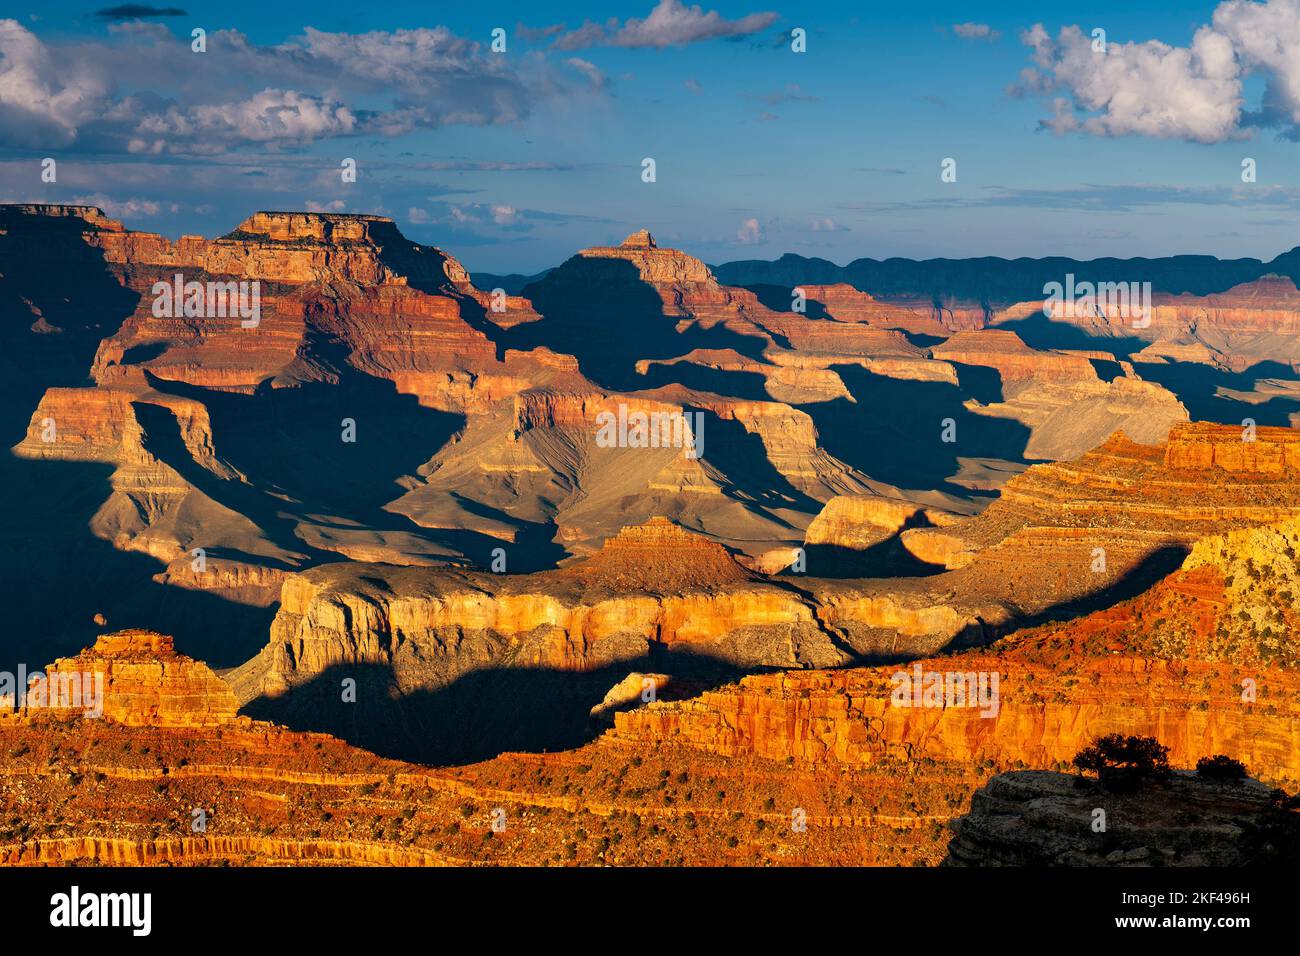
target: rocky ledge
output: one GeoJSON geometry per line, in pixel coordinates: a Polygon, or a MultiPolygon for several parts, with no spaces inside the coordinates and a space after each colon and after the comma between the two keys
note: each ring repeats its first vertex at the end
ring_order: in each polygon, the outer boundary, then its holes
{"type": "Polygon", "coordinates": [[[1274,808],[1268,787],[1255,780],[1226,781],[1208,780],[1188,771],[1175,772],[1165,784],[1149,784],[1136,794],[1118,795],[1105,792],[1094,779],[1047,771],[1024,771],[998,774],[973,795],[969,814],[951,823],[954,834],[944,866],[1234,866],[1264,862],[1289,862],[1287,846],[1293,847],[1298,814],[1274,808]]]}

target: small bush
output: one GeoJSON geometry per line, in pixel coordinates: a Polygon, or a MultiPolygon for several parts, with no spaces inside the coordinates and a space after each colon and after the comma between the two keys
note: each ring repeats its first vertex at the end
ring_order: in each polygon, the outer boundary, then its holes
{"type": "Polygon", "coordinates": [[[1198,760],[1196,767],[1196,771],[1199,776],[1209,779],[1222,780],[1241,780],[1248,776],[1248,772],[1243,763],[1220,753],[1211,757],[1203,757],[1198,760]]]}

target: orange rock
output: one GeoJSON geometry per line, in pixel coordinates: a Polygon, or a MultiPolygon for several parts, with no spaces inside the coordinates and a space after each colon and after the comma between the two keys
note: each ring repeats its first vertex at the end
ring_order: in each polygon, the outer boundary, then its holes
{"type": "Polygon", "coordinates": [[[79,679],[83,693],[79,705],[60,708],[48,696],[41,705],[86,714],[86,689],[92,685],[101,696],[102,717],[107,721],[135,726],[190,727],[220,724],[234,721],[238,707],[234,694],[205,664],[174,652],[173,637],[143,630],[124,630],[101,636],[92,647],[74,657],[58,659],[46,669],[51,689],[65,680],[79,679]]]}

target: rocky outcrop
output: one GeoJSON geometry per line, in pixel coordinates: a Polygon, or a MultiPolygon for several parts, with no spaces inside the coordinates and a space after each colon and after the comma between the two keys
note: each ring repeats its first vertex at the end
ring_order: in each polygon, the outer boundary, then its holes
{"type": "Polygon", "coordinates": [[[1002,400],[971,408],[977,414],[1016,421],[1031,429],[1024,451],[1025,459],[1056,460],[1073,458],[1099,445],[1114,432],[1122,430],[1137,442],[1152,443],[1163,441],[1170,428],[1189,419],[1188,410],[1168,388],[1141,378],[1131,362],[1118,362],[1109,353],[1096,351],[1032,349],[1012,331],[999,329],[958,332],[931,350],[931,355],[964,369],[992,369],[999,379],[1002,400]]]}
{"type": "Polygon", "coordinates": [[[331,738],[248,721],[214,729],[133,727],[76,720],[0,720],[0,747],[8,756],[0,775],[0,859],[9,864],[180,865],[644,865],[772,864],[938,862],[943,853],[941,822],[952,813],[935,806],[923,818],[909,817],[909,801],[928,798],[933,789],[883,777],[794,773],[783,765],[729,764],[696,758],[669,762],[594,745],[569,753],[509,754],[485,763],[439,770],[382,760],[331,738]]]}
{"type": "Polygon", "coordinates": [[[886,303],[845,283],[827,285],[805,284],[799,286],[808,301],[823,308],[828,316],[838,322],[863,323],[883,329],[900,329],[916,334],[945,337],[951,333],[951,329],[938,320],[932,304],[886,303]]]}
{"type": "Polygon", "coordinates": [[[1289,481],[1300,475],[1300,434],[1289,428],[1264,427],[1258,430],[1194,422],[1171,433],[1165,449],[1165,465],[1167,469],[1211,473],[1218,469],[1248,479],[1289,481]]]}
{"type": "Polygon", "coordinates": [[[1015,333],[1006,330],[984,329],[975,331],[959,331],[930,351],[936,358],[960,364],[993,368],[998,371],[1004,384],[1025,379],[1057,381],[1099,380],[1088,357],[1066,352],[1045,352],[1029,348],[1015,333]]]}
{"type": "Polygon", "coordinates": [[[868,496],[838,496],[829,500],[805,532],[805,544],[810,546],[823,545],[852,549],[865,548],[899,532],[925,511],[921,506],[908,502],[868,496]]]}
{"type": "MultiPolygon", "coordinates": [[[[750,755],[773,759],[869,766],[890,758],[922,759],[1052,767],[1068,762],[1096,736],[1111,732],[1157,737],[1170,746],[1171,759],[1185,765],[1211,753],[1228,753],[1276,783],[1300,780],[1300,763],[1293,755],[1300,738],[1300,713],[1293,704],[1275,703],[1276,713],[1240,706],[1241,691],[1231,669],[1210,665],[1181,667],[1158,661],[1112,658],[1079,668],[1073,679],[1012,660],[974,655],[948,659],[922,659],[922,674],[999,674],[996,714],[991,706],[893,706],[894,673],[911,674],[915,665],[857,671],[748,677],[733,689],[705,694],[692,701],[654,704],[617,716],[615,736],[627,744],[648,745],[667,740],[728,757],[750,755]]],[[[1290,674],[1273,687],[1284,698],[1300,687],[1290,674]]]]}
{"type": "Polygon", "coordinates": [[[684,530],[665,518],[656,517],[640,525],[626,527],[606,542],[598,553],[560,574],[565,578],[572,578],[588,589],[606,589],[619,593],[646,593],[657,594],[728,587],[749,582],[751,578],[720,545],[684,530]]]}
{"type": "MultiPolygon", "coordinates": [[[[1300,506],[1300,471],[1285,470],[1263,475],[1246,471],[1227,471],[1209,464],[1216,450],[1243,447],[1241,428],[1198,423],[1175,425],[1166,445],[1142,445],[1118,433],[1100,447],[1072,461],[1035,465],[1006,484],[999,498],[977,517],[936,529],[920,528],[904,531],[903,544],[921,560],[962,569],[943,582],[968,594],[1011,594],[1022,607],[1068,604],[1128,576],[1155,573],[1146,584],[1173,568],[1194,542],[1203,536],[1285,520],[1300,506]]],[[[1288,429],[1261,429],[1255,446],[1243,453],[1251,460],[1283,460],[1292,440],[1288,429]]]]}
{"type": "Polygon", "coordinates": [[[559,571],[510,576],[416,568],[326,566],[286,578],[269,647],[231,678],[246,700],[260,693],[278,693],[340,665],[377,664],[392,668],[398,686],[407,692],[444,684],[471,669],[483,667],[530,667],[581,673],[646,655],[652,645],[668,649],[696,647],[729,656],[742,665],[800,666],[804,653],[825,664],[843,657],[817,622],[813,609],[798,592],[761,581],[742,568],[719,546],[660,519],[624,530],[590,558],[559,571]]]}
{"type": "Polygon", "coordinates": [[[591,709],[588,720],[593,728],[606,729],[613,726],[614,714],[654,700],[673,682],[669,675],[632,672],[608,691],[599,703],[591,709]]]}
{"type": "MultiPolygon", "coordinates": [[[[1134,356],[1139,361],[1163,355],[1183,361],[1199,361],[1237,372],[1268,359],[1293,364],[1300,358],[1294,342],[1300,322],[1300,295],[1293,276],[1282,276],[1261,270],[1261,276],[1201,296],[1185,292],[1175,295],[1156,289],[1147,304],[1135,299],[1126,304],[1123,296],[1111,301],[1080,304],[1075,310],[1056,308],[1050,321],[1077,326],[1096,338],[1131,337],[1153,342],[1153,350],[1134,356]],[[1149,305],[1149,315],[1142,310],[1149,305]]],[[[1014,323],[1043,314],[1044,302],[1040,299],[1016,304],[993,315],[992,323],[1014,323]]]]}
{"type": "Polygon", "coordinates": [[[343,347],[350,367],[392,382],[431,407],[460,411],[469,406],[484,407],[516,389],[535,367],[523,358],[504,363],[475,317],[514,312],[518,322],[537,318],[522,298],[506,297],[495,312],[491,296],[473,288],[462,265],[439,250],[410,243],[388,218],[326,214],[256,213],[228,235],[209,241],[190,236],[161,252],[142,237],[131,244],[110,246],[105,255],[139,286],[141,302],[119,331],[102,342],[92,374],[103,384],[121,380],[125,366],[142,368],[161,379],[226,390],[251,391],[268,379],[282,385],[336,379],[340,372],[325,342],[343,347]],[[226,308],[215,315],[184,313],[178,305],[160,314],[154,307],[153,280],[171,285],[178,270],[186,281],[257,280],[259,314],[251,320],[226,308]]]}
{"type": "Polygon", "coordinates": [[[214,863],[305,866],[318,865],[389,866],[403,867],[449,865],[450,861],[432,852],[375,842],[272,838],[250,834],[221,836],[203,836],[137,840],[94,836],[40,839],[20,844],[0,845],[0,866],[38,866],[77,865],[150,867],[210,865],[214,863]]]}
{"type": "Polygon", "coordinates": [[[1165,783],[1148,785],[1134,795],[1117,795],[1105,792],[1094,779],[1044,771],[1023,771],[997,775],[972,796],[970,812],[951,824],[954,834],[944,864],[952,866],[1156,866],[1236,866],[1298,862],[1284,857],[1277,838],[1289,823],[1270,801],[1270,788],[1254,780],[1216,781],[1177,771],[1165,783]]]}

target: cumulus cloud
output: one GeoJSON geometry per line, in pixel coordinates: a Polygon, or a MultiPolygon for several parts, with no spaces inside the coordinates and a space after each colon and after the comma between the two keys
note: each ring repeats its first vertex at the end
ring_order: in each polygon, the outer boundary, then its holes
{"type": "Polygon", "coordinates": [[[959,37],[965,39],[994,41],[1000,38],[1001,33],[986,24],[971,22],[965,22],[953,25],[952,30],[959,37]]]}
{"type": "Polygon", "coordinates": [[[1077,131],[1108,136],[1135,134],[1164,138],[1181,138],[1199,142],[1218,142],[1234,134],[1240,118],[1242,101],[1240,71],[1230,40],[1207,26],[1198,30],[1189,48],[1172,47],[1158,41],[1107,44],[1105,52],[1094,50],[1093,39],[1074,26],[1063,28],[1055,41],[1038,24],[1022,37],[1031,48],[1037,69],[1022,73],[1023,88],[1043,94],[1061,93],[1053,98],[1053,116],[1042,124],[1058,133],[1077,131]]]}
{"type": "Polygon", "coordinates": [[[699,5],[687,6],[679,0],[660,0],[645,19],[630,18],[622,23],[614,17],[601,24],[588,20],[579,28],[560,34],[552,45],[561,50],[574,50],[597,46],[660,49],[718,38],[748,36],[767,28],[777,19],[775,12],[752,13],[735,20],[728,20],[716,11],[705,12],[699,5]]]}
{"type": "Polygon", "coordinates": [[[76,141],[80,127],[97,116],[108,98],[111,83],[100,70],[83,64],[58,62],[39,39],[15,20],[0,20],[0,141],[23,147],[66,147],[76,141]]]}
{"type": "Polygon", "coordinates": [[[221,152],[234,143],[260,143],[281,146],[304,145],[321,138],[355,133],[358,128],[358,118],[340,103],[289,91],[266,89],[243,101],[199,106],[183,109],[172,107],[157,113],[142,111],[135,126],[136,135],[128,142],[128,151],[134,153],[162,153],[171,142],[189,143],[191,152],[221,152]]]}
{"type": "MultiPolygon", "coordinates": [[[[529,114],[539,103],[571,91],[571,84],[540,57],[514,63],[441,27],[354,34],[307,30],[275,47],[255,44],[238,31],[219,30],[208,33],[208,56],[193,56],[185,39],[178,40],[163,26],[135,21],[112,26],[108,40],[45,42],[15,20],[0,20],[0,144],[30,148],[78,148],[112,152],[213,154],[251,144],[271,149],[299,147],[323,138],[369,134],[394,137],[414,129],[456,124],[479,125],[513,122],[529,114]]],[[[571,63],[597,90],[603,86],[603,73],[571,63]]]]}
{"type": "Polygon", "coordinates": [[[498,225],[508,225],[513,224],[519,221],[519,212],[515,207],[504,204],[495,204],[490,207],[492,221],[498,225]]]}
{"type": "Polygon", "coordinates": [[[1300,0],[1274,0],[1264,3],[1230,0],[1218,6],[1213,16],[1213,28],[1230,40],[1245,71],[1260,71],[1267,74],[1267,87],[1259,119],[1263,125],[1289,125],[1294,139],[1295,127],[1300,124],[1300,0]]]}
{"type": "Polygon", "coordinates": [[[848,227],[840,224],[830,217],[811,218],[810,223],[811,230],[815,232],[836,232],[849,231],[848,227]]]}
{"type": "Polygon", "coordinates": [[[1009,91],[1016,95],[1038,95],[1048,100],[1053,115],[1041,124],[1057,133],[1076,132],[1108,136],[1133,134],[1211,143],[1247,135],[1253,126],[1279,127],[1288,138],[1300,138],[1300,0],[1225,0],[1214,11],[1211,22],[1198,28],[1188,46],[1173,46],[1157,40],[1096,44],[1076,26],[1064,27],[1054,39],[1040,23],[1022,33],[1022,41],[1030,49],[1032,64],[1009,91]],[[1257,111],[1245,108],[1244,83],[1253,74],[1263,75],[1265,90],[1257,111]]]}
{"type": "Polygon", "coordinates": [[[86,205],[99,207],[107,216],[118,219],[155,216],[166,207],[173,213],[178,209],[174,204],[168,205],[158,201],[136,198],[117,200],[102,193],[95,193],[73,196],[70,203],[77,205],[86,205]]]}
{"type": "Polygon", "coordinates": [[[576,57],[572,57],[565,60],[565,64],[576,70],[587,77],[592,88],[598,90],[603,89],[608,83],[607,76],[594,64],[584,59],[576,57]]]}
{"type": "Polygon", "coordinates": [[[465,227],[497,226],[512,231],[525,231],[533,228],[529,222],[533,217],[544,218],[543,214],[522,210],[508,203],[439,203],[435,204],[443,210],[446,218],[426,216],[423,222],[448,222],[454,225],[465,227]]]}
{"type": "Polygon", "coordinates": [[[762,238],[762,231],[758,219],[752,217],[744,220],[736,235],[739,242],[743,244],[752,244],[760,242],[762,238]]]}

